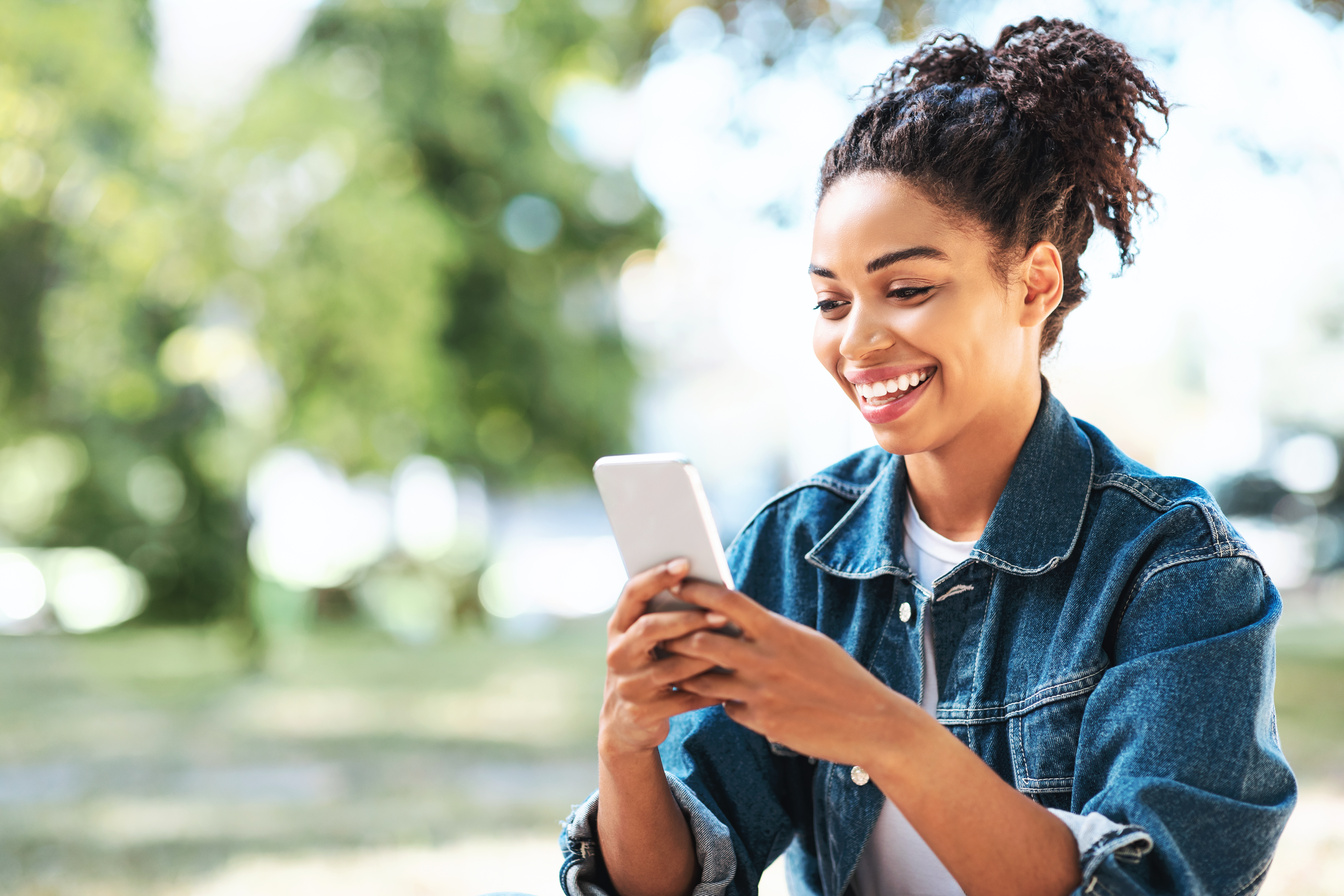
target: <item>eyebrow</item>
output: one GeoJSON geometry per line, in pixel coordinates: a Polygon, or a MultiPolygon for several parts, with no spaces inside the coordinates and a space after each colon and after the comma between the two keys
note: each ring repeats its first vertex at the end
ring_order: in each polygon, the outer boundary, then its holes
{"type": "MultiPolygon", "coordinates": [[[[924,258],[947,261],[948,257],[946,253],[936,247],[928,246],[917,246],[888,253],[869,262],[866,267],[867,273],[872,273],[896,263],[915,258],[924,258]]],[[[828,269],[815,265],[809,265],[808,271],[809,275],[815,275],[831,279],[839,279],[836,275],[828,269]]]]}

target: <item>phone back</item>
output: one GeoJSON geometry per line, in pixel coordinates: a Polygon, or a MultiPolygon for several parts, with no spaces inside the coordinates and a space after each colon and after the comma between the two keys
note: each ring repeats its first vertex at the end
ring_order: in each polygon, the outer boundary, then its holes
{"type": "Polygon", "coordinates": [[[594,476],[628,576],[681,556],[690,560],[689,577],[734,587],[723,550],[698,474],[686,457],[670,454],[606,456],[595,463],[594,476]]]}

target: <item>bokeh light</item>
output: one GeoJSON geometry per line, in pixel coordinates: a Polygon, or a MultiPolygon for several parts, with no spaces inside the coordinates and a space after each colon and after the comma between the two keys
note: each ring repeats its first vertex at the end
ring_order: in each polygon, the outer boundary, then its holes
{"type": "Polygon", "coordinates": [[[42,559],[47,579],[51,582],[49,600],[58,622],[64,630],[75,633],[89,632],[117,625],[134,617],[143,609],[146,597],[146,584],[140,572],[128,567],[111,554],[100,549],[86,547],[46,551],[42,559]]]}
{"type": "Polygon", "coordinates": [[[6,617],[3,621],[21,621],[29,619],[36,615],[46,603],[46,585],[40,569],[25,555],[16,551],[0,551],[0,616],[6,617]]]}

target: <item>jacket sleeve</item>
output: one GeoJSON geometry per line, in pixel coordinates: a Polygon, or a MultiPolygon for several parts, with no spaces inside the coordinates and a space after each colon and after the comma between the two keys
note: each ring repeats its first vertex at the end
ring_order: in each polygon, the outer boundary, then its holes
{"type": "MultiPolygon", "coordinates": [[[[720,706],[672,717],[668,736],[659,751],[672,793],[687,819],[702,874],[692,896],[756,896],[760,875],[792,842],[795,831],[807,824],[803,816],[810,812],[812,766],[808,759],[770,745],[766,739],[730,719],[720,706]]],[[[596,824],[598,794],[594,794],[563,823],[561,885],[567,896],[615,896],[602,862],[596,824]]],[[[767,514],[757,517],[732,544],[727,554],[737,588],[754,597],[753,586],[777,595],[781,583],[779,553],[763,530],[779,524],[767,514]]]]}
{"type": "Polygon", "coordinates": [[[1078,894],[1246,894],[1259,888],[1296,797],[1296,783],[1279,746],[1273,707],[1274,657],[1273,632],[1282,607],[1278,593],[1252,555],[1192,555],[1152,563],[1138,578],[1114,632],[1113,664],[1085,705],[1075,770],[1073,812],[1096,823],[1075,828],[1081,850],[1082,882],[1078,894]]]}

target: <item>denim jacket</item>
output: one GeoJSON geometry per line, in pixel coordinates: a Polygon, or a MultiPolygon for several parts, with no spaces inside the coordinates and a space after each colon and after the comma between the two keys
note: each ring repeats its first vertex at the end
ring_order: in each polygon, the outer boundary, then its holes
{"type": "MultiPolygon", "coordinates": [[[[747,525],[727,552],[737,587],[762,605],[831,636],[886,685],[919,702],[923,678],[922,627],[932,625],[939,696],[936,718],[1017,790],[1049,808],[1068,812],[1079,847],[1082,881],[1077,893],[1095,894],[1245,894],[1259,888],[1296,797],[1296,783],[1279,747],[1273,709],[1274,629],[1282,604],[1260,563],[1205,491],[1188,480],[1162,477],[1125,456],[1096,428],[1071,416],[1048,389],[1004,491],[970,557],[925,590],[902,557],[905,462],[876,447],[857,453],[775,497],[747,525]]],[[[687,817],[702,871],[694,896],[754,896],[762,870],[786,850],[792,895],[842,896],[885,800],[882,791],[849,768],[799,755],[739,725],[716,707],[676,716],[660,752],[672,792],[687,817]]],[[[561,884],[568,896],[611,893],[596,837],[596,793],[563,824],[561,884]]]]}

